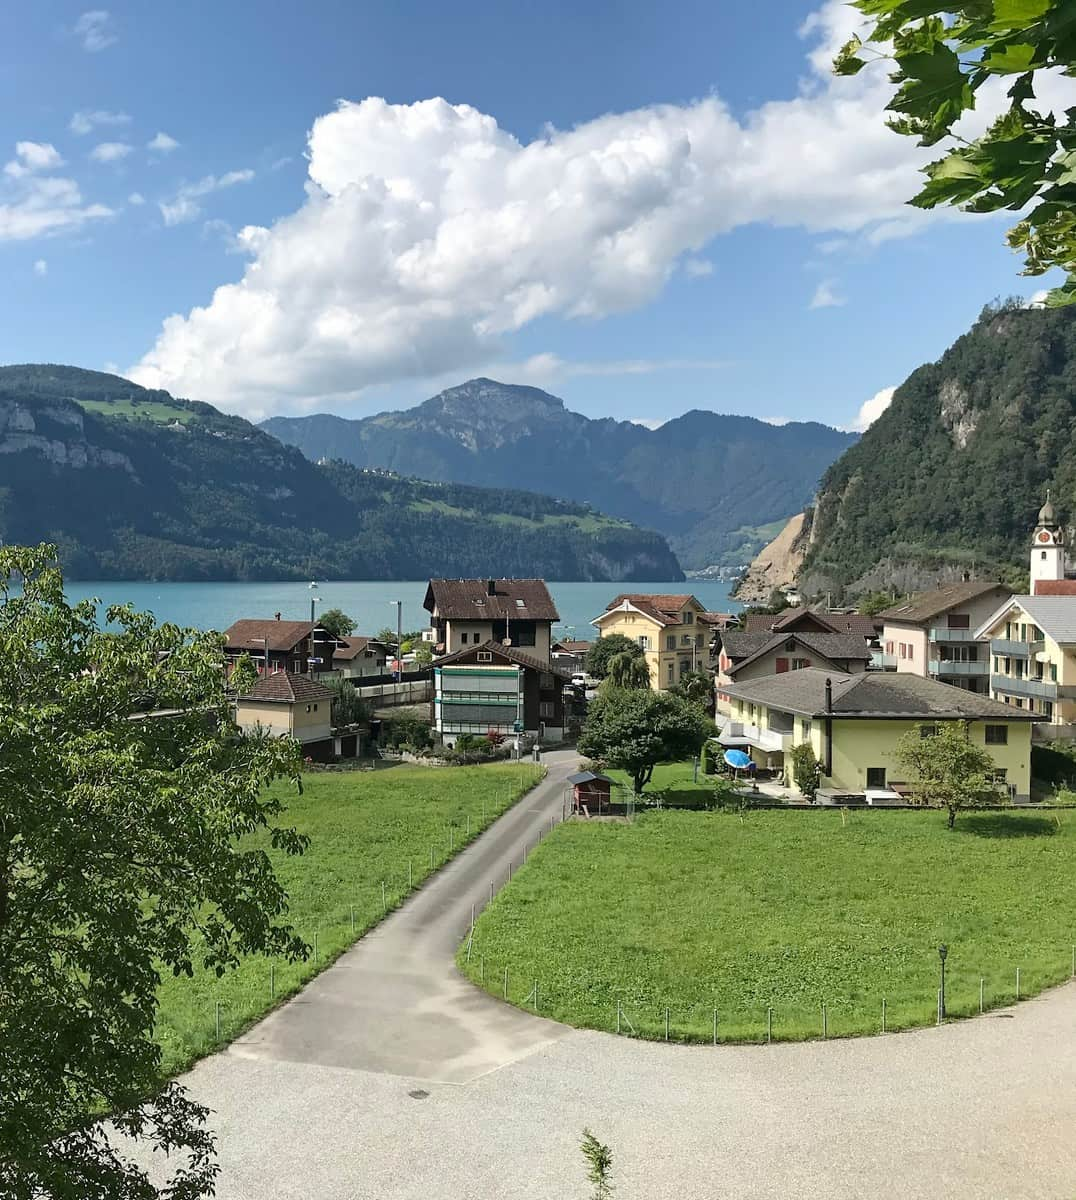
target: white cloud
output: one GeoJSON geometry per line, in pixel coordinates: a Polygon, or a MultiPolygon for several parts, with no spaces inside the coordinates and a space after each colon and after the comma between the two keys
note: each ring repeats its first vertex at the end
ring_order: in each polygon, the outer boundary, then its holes
{"type": "Polygon", "coordinates": [[[566,360],[553,353],[541,353],[520,362],[488,364],[482,367],[482,373],[494,377],[508,377],[529,382],[549,383],[580,376],[609,376],[644,375],[670,371],[693,370],[711,371],[725,368],[729,364],[722,360],[690,359],[574,360],[566,360]]]}
{"type": "Polygon", "coordinates": [[[0,241],[17,241],[77,230],[89,222],[113,215],[113,211],[103,204],[85,204],[75,180],[54,176],[31,175],[8,181],[0,191],[0,241]]]}
{"type": "Polygon", "coordinates": [[[119,161],[131,153],[133,148],[130,144],[121,142],[103,142],[94,147],[89,156],[93,160],[100,163],[109,163],[119,161]]]}
{"type": "Polygon", "coordinates": [[[44,259],[37,259],[34,262],[32,267],[34,274],[40,277],[46,276],[48,272],[48,262],[44,259]]]}
{"type": "Polygon", "coordinates": [[[684,271],[690,278],[700,278],[712,275],[714,269],[711,261],[705,259],[695,258],[688,258],[684,264],[684,271]]]}
{"type": "Polygon", "coordinates": [[[1045,306],[1045,300],[1049,293],[1049,289],[1040,289],[1033,293],[1027,300],[1026,305],[1029,308],[1040,308],[1045,306]]]}
{"type": "Polygon", "coordinates": [[[847,303],[846,299],[835,290],[835,280],[822,280],[817,286],[808,305],[809,309],[813,310],[822,308],[843,306],[847,303]]]}
{"type": "Polygon", "coordinates": [[[103,110],[86,111],[81,109],[73,114],[69,123],[69,129],[77,135],[87,135],[95,128],[101,126],[115,126],[129,124],[132,118],[126,113],[103,110]]]}
{"type": "Polygon", "coordinates": [[[145,202],[145,197],[140,193],[136,191],[129,194],[128,198],[128,203],[133,206],[142,206],[145,202]]]}
{"type": "Polygon", "coordinates": [[[640,418],[629,418],[629,422],[652,430],[656,430],[666,423],[665,419],[653,418],[640,418]]]}
{"type": "Polygon", "coordinates": [[[765,423],[775,426],[783,426],[789,424],[793,419],[786,416],[764,416],[759,419],[765,423]]]}
{"type": "Polygon", "coordinates": [[[83,49],[92,53],[100,52],[116,42],[117,38],[110,13],[106,10],[90,10],[81,14],[72,28],[73,34],[81,39],[83,49]]]}
{"type": "Polygon", "coordinates": [[[168,153],[179,147],[180,143],[168,134],[162,131],[158,131],[156,135],[147,143],[147,149],[161,153],[168,153]]]}
{"type": "Polygon", "coordinates": [[[56,148],[50,143],[40,143],[28,141],[20,141],[16,143],[15,158],[4,165],[4,174],[17,179],[41,171],[53,170],[63,165],[63,160],[56,148]]]}
{"type": "MultiPolygon", "coordinates": [[[[376,98],[344,103],[316,120],[309,135],[307,196],[297,212],[239,236],[252,260],[240,281],[219,287],[203,306],[167,318],[155,344],[131,372],[138,380],[254,415],[327,403],[371,386],[473,369],[504,356],[506,338],[539,317],[591,319],[639,307],[654,298],[678,269],[716,237],[755,222],[829,236],[861,236],[907,219],[906,199],[920,187],[919,166],[938,154],[886,129],[883,114],[893,89],[883,68],[840,79],[830,73],[831,54],[858,18],[841,0],[832,0],[810,19],[804,32],[812,41],[805,83],[793,99],[770,101],[738,118],[717,96],[604,116],[523,144],[475,108],[438,99],[397,106],[376,98]]],[[[172,221],[191,219],[191,200],[171,201],[172,221]]]]}
{"type": "Polygon", "coordinates": [[[254,171],[247,169],[228,172],[220,176],[207,175],[195,183],[182,185],[173,198],[159,203],[159,208],[166,225],[171,226],[192,221],[202,214],[202,208],[199,202],[203,197],[212,193],[254,179],[254,171]]]}
{"type": "Polygon", "coordinates": [[[282,156],[273,161],[270,167],[270,170],[275,171],[279,170],[294,161],[293,156],[282,156]]]}
{"type": "Polygon", "coordinates": [[[889,406],[893,398],[896,388],[891,386],[880,390],[861,405],[856,418],[848,429],[852,432],[865,432],[882,414],[889,406]]]}

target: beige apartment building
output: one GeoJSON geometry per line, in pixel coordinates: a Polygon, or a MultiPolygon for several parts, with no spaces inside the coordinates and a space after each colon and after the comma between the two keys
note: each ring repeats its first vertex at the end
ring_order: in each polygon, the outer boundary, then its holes
{"type": "Polygon", "coordinates": [[[642,649],[649,669],[652,687],[656,690],[666,690],[692,671],[707,671],[709,664],[710,625],[699,619],[708,611],[693,595],[629,594],[616,596],[601,615],[593,620],[601,638],[618,632],[636,642],[642,649]]]}
{"type": "Polygon", "coordinates": [[[545,663],[551,662],[552,626],[560,618],[545,582],[540,579],[505,579],[430,579],[423,604],[430,616],[429,640],[438,656],[447,656],[477,645],[493,642],[513,647],[545,663]]]}
{"type": "Polygon", "coordinates": [[[988,641],[977,636],[979,627],[1013,592],[997,581],[957,583],[918,595],[881,613],[883,624],[881,654],[875,656],[875,664],[889,670],[932,678],[983,695],[989,694],[990,652],[988,641]]]}

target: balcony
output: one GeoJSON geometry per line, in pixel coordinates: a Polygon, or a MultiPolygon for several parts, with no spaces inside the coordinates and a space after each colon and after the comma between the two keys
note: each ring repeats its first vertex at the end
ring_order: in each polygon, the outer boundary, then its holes
{"type": "Polygon", "coordinates": [[[875,670],[882,670],[895,671],[897,668],[897,655],[884,653],[876,650],[872,654],[869,664],[869,668],[875,670]]]}
{"type": "Polygon", "coordinates": [[[989,665],[986,660],[972,661],[962,661],[939,659],[930,659],[929,664],[929,673],[934,676],[986,676],[989,672],[989,665]]]}
{"type": "Polygon", "coordinates": [[[1044,649],[1043,641],[1028,642],[1004,638],[996,638],[990,641],[991,654],[1010,657],[1026,658],[1044,649]]]}
{"type": "Polygon", "coordinates": [[[946,627],[934,627],[929,630],[930,641],[936,643],[966,643],[978,640],[974,635],[974,631],[970,629],[953,629],[946,627]]]}
{"type": "Polygon", "coordinates": [[[1058,699],[1058,684],[1044,679],[1020,678],[995,673],[991,675],[991,691],[1025,697],[1032,697],[1054,701],[1058,699]]]}
{"type": "Polygon", "coordinates": [[[724,747],[750,746],[766,752],[783,752],[791,749],[793,742],[793,730],[775,730],[740,721],[729,720],[719,730],[719,740],[724,747]]]}

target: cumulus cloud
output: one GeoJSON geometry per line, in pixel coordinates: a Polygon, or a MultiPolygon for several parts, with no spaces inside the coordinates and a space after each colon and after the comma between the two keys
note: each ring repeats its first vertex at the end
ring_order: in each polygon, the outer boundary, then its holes
{"type": "Polygon", "coordinates": [[[183,185],[172,199],[158,203],[165,225],[171,226],[188,222],[200,216],[202,212],[201,199],[214,192],[231,187],[240,183],[248,182],[254,178],[254,171],[247,169],[228,172],[220,176],[208,175],[194,183],[183,185]]]}
{"type": "Polygon", "coordinates": [[[882,414],[889,406],[893,398],[896,388],[891,386],[880,390],[862,404],[855,419],[848,428],[852,432],[865,432],[882,414]]]}
{"type": "Polygon", "coordinates": [[[661,427],[665,423],[665,419],[655,418],[635,417],[637,418],[629,418],[630,422],[637,425],[642,426],[651,430],[655,430],[661,427]]]}
{"type": "Polygon", "coordinates": [[[836,291],[835,280],[822,280],[817,286],[808,305],[809,309],[813,310],[822,308],[843,306],[848,301],[836,291]]]}
{"type": "Polygon", "coordinates": [[[124,112],[113,112],[106,110],[81,110],[74,113],[71,118],[68,126],[71,132],[77,135],[85,135],[102,126],[108,127],[128,124],[132,121],[130,115],[124,112]]]}
{"type": "Polygon", "coordinates": [[[777,426],[783,426],[789,424],[793,419],[787,416],[764,416],[759,419],[765,423],[777,426]]]}
{"type": "Polygon", "coordinates": [[[81,14],[72,28],[72,33],[80,39],[84,50],[91,53],[100,52],[118,41],[110,12],[106,10],[90,10],[81,14]]]}
{"type": "Polygon", "coordinates": [[[133,148],[130,144],[121,142],[103,142],[94,147],[89,156],[93,160],[100,163],[109,163],[121,160],[131,153],[133,148]]]}
{"type": "Polygon", "coordinates": [[[37,259],[34,262],[32,267],[34,274],[40,277],[46,276],[48,272],[48,262],[44,259],[37,259]]]}
{"type": "Polygon", "coordinates": [[[179,147],[180,143],[168,134],[162,131],[158,131],[156,135],[147,143],[147,149],[160,153],[169,153],[179,147]]]}
{"type": "Polygon", "coordinates": [[[142,206],[145,202],[145,197],[139,192],[136,191],[129,194],[128,198],[128,203],[133,206],[142,206]]]}
{"type": "Polygon", "coordinates": [[[687,258],[684,263],[684,271],[690,278],[700,278],[712,275],[714,269],[712,262],[706,259],[698,258],[687,258]]]}
{"type": "Polygon", "coordinates": [[[7,176],[17,179],[37,172],[55,169],[63,165],[63,160],[56,148],[50,143],[40,143],[29,141],[16,142],[15,157],[4,165],[4,172],[7,176]]]}
{"type": "Polygon", "coordinates": [[[0,191],[0,242],[26,240],[42,236],[78,230],[91,221],[112,216],[114,211],[104,205],[84,202],[77,183],[70,179],[54,176],[32,176],[8,182],[0,191]]]}
{"type": "MultiPolygon", "coordinates": [[[[523,144],[476,108],[434,99],[398,106],[377,98],[347,102],[315,121],[308,139],[308,179],[304,204],[269,227],[249,226],[238,235],[251,260],[241,280],[219,287],[205,305],[167,318],[155,344],[131,372],[136,379],[253,415],[328,403],[372,385],[473,369],[503,356],[505,339],[537,318],[595,319],[644,305],[714,237],[760,222],[829,236],[860,236],[903,219],[922,163],[937,154],[887,130],[881,117],[893,89],[883,69],[840,80],[830,73],[831,54],[856,24],[856,12],[833,0],[807,22],[810,51],[804,86],[793,99],[771,101],[737,118],[716,95],[685,105],[660,105],[598,118],[523,144]]],[[[173,219],[190,219],[181,202],[173,219]]]]}

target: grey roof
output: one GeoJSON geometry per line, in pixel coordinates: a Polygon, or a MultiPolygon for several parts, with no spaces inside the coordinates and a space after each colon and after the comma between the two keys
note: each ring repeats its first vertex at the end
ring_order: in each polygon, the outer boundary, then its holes
{"type": "Polygon", "coordinates": [[[871,652],[864,637],[856,633],[807,633],[791,632],[781,633],[769,632],[749,633],[729,632],[724,636],[723,643],[725,651],[732,660],[741,660],[736,663],[736,670],[756,657],[782,647],[789,643],[794,643],[833,662],[840,660],[857,660],[866,661],[871,658],[871,652]]]}
{"type": "Polygon", "coordinates": [[[451,654],[435,659],[435,667],[454,664],[465,665],[480,665],[477,656],[480,652],[489,652],[495,657],[528,670],[551,674],[563,681],[571,678],[571,673],[558,665],[497,641],[488,640],[480,645],[465,647],[451,654]]]}
{"type": "Polygon", "coordinates": [[[826,716],[825,686],[828,678],[832,684],[832,715],[844,718],[969,719],[1038,720],[1034,714],[948,684],[909,673],[866,672],[852,675],[808,668],[720,687],[721,694],[736,699],[742,699],[811,717],[826,716]]]}
{"type": "Polygon", "coordinates": [[[1012,593],[1010,589],[998,581],[974,581],[953,584],[917,595],[878,614],[884,620],[900,621],[915,623],[926,621],[936,617],[959,605],[967,603],[995,590],[1012,593]]]}
{"type": "Polygon", "coordinates": [[[1076,643],[1076,596],[1054,595],[1014,596],[1013,598],[1027,613],[1038,627],[1059,643],[1076,643]]]}
{"type": "Polygon", "coordinates": [[[566,781],[573,786],[589,782],[602,781],[610,784],[613,782],[611,778],[603,774],[587,771],[582,771],[569,776],[566,781]]]}

